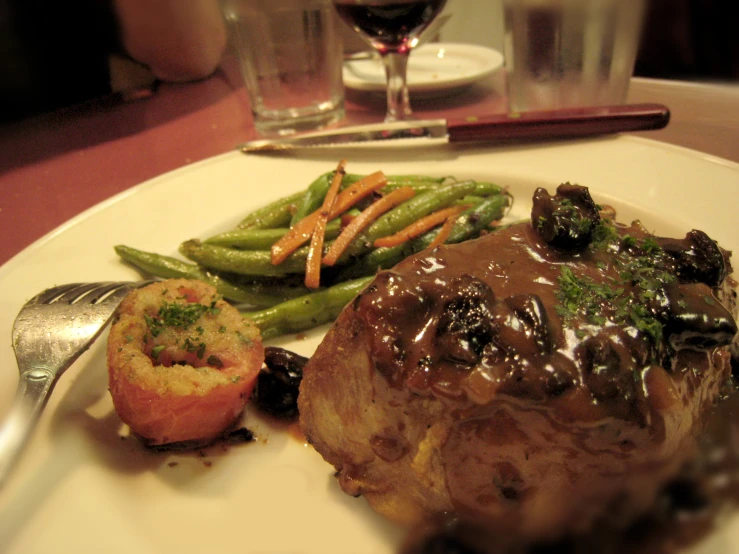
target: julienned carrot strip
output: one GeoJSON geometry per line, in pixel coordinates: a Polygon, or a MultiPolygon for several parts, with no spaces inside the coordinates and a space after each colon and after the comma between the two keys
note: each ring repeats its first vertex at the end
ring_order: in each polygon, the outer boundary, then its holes
{"type": "Polygon", "coordinates": [[[374,247],[391,247],[399,245],[422,234],[427,231],[440,224],[449,218],[455,216],[469,206],[454,206],[441,209],[417,220],[397,233],[376,239],[373,244],[374,247]]]}
{"type": "MultiPolygon", "coordinates": [[[[271,263],[276,266],[283,261],[292,253],[310,239],[321,209],[319,209],[300,220],[279,240],[271,248],[271,263]]],[[[330,220],[340,215],[361,200],[387,184],[387,180],[384,173],[378,171],[359,180],[339,193],[329,216],[330,220]]]]}
{"type": "Polygon", "coordinates": [[[342,180],[345,174],[345,170],[346,160],[341,160],[338,165],[334,174],[330,185],[318,214],[312,234],[306,262],[305,280],[304,282],[306,287],[312,289],[318,288],[320,284],[320,272],[326,226],[331,211],[335,203],[342,180]]]}
{"type": "Polygon", "coordinates": [[[444,244],[449,237],[454,226],[457,220],[457,213],[445,220],[442,226],[436,236],[429,245],[428,248],[432,249],[440,245],[444,244]]]}
{"type": "Polygon", "coordinates": [[[302,219],[294,226],[280,239],[271,246],[271,264],[278,265],[282,262],[292,253],[310,239],[313,230],[318,216],[318,210],[302,219]]]}
{"type": "Polygon", "coordinates": [[[387,185],[387,179],[383,172],[378,171],[365,177],[348,187],[337,196],[334,206],[329,219],[337,217],[347,211],[358,202],[371,194],[387,185]]]}
{"type": "Polygon", "coordinates": [[[322,261],[324,265],[333,266],[359,233],[374,221],[380,216],[394,207],[415,195],[415,191],[412,187],[407,186],[396,189],[373,203],[358,215],[346,226],[335,240],[332,246],[322,261]]]}

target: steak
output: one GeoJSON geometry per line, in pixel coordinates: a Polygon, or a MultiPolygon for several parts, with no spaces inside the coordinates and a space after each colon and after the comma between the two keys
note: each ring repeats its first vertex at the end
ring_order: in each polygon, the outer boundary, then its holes
{"type": "Polygon", "coordinates": [[[309,442],[337,471],[338,483],[347,494],[364,497],[376,511],[403,525],[419,525],[451,513],[510,540],[548,540],[588,530],[599,523],[626,524],[651,506],[664,483],[675,475],[694,451],[694,440],[707,410],[714,404],[731,373],[730,345],[737,332],[729,255],[704,233],[693,229],[682,240],[654,236],[637,222],[625,226],[603,216],[585,188],[564,183],[553,197],[541,188],[535,192],[531,222],[516,224],[469,242],[426,250],[381,273],[341,314],[305,368],[299,396],[300,426],[309,442]]]}

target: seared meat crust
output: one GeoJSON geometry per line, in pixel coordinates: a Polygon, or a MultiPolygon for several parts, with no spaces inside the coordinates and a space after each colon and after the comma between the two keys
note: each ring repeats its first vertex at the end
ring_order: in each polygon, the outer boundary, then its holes
{"type": "MultiPolygon", "coordinates": [[[[626,227],[594,217],[586,201],[590,219],[585,247],[580,232],[537,229],[537,218],[467,243],[425,251],[384,272],[344,310],[304,370],[299,399],[301,428],[312,445],[336,468],[340,485],[347,494],[364,496],[375,510],[400,523],[414,525],[450,512],[515,537],[549,539],[590,528],[596,521],[627,522],[650,506],[660,488],[692,453],[694,433],[731,371],[728,345],[737,331],[727,283],[728,254],[697,230],[680,240],[653,237],[638,224],[626,227]]],[[[573,191],[564,189],[555,199],[561,200],[573,191]]]]}

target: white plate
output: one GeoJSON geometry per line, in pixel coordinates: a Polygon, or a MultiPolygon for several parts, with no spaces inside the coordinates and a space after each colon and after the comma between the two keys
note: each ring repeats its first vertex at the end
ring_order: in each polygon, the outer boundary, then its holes
{"type": "MultiPolygon", "coordinates": [[[[193,552],[393,554],[404,533],[369,510],[364,501],[343,495],[332,477],[332,470],[316,453],[285,432],[247,412],[244,423],[261,439],[258,443],[239,446],[201,458],[195,455],[147,453],[133,439],[120,439],[121,426],[107,392],[103,339],[99,341],[61,379],[17,471],[0,494],[0,549],[7,554],[64,552],[120,554],[179,554],[193,552]]],[[[622,137],[592,141],[515,149],[481,150],[417,149],[411,158],[405,149],[333,151],[311,151],[312,158],[253,156],[229,153],[153,179],[86,212],[19,254],[0,269],[0,383],[0,412],[6,412],[18,378],[9,339],[13,321],[24,301],[47,286],[68,282],[137,278],[135,272],[118,261],[111,247],[120,243],[164,253],[174,253],[182,240],[219,231],[236,223],[245,212],[306,185],[317,175],[334,167],[339,155],[347,158],[350,172],[420,173],[486,179],[510,186],[516,198],[515,217],[526,214],[535,185],[553,187],[566,180],[589,186],[597,201],[615,205],[623,219],[640,218],[654,231],[681,236],[691,228],[702,228],[725,247],[739,252],[739,236],[736,232],[736,196],[739,183],[739,165],[641,139],[622,137]]],[[[705,552],[739,552],[739,527],[735,523],[705,542],[705,552]]],[[[298,341],[292,338],[277,343],[309,356],[322,336],[323,328],[298,341]]]]}
{"type": "MultiPolygon", "coordinates": [[[[446,43],[429,43],[412,50],[409,58],[407,80],[410,93],[426,93],[459,88],[469,85],[490,75],[503,66],[503,55],[498,51],[477,45],[446,43]]],[[[386,88],[386,79],[384,67],[381,61],[375,58],[345,62],[343,70],[343,79],[345,86],[356,90],[385,92],[386,88]]]]}

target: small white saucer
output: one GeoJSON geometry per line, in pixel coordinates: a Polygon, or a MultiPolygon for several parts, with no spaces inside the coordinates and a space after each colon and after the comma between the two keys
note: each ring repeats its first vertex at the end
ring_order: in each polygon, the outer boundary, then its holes
{"type": "MultiPolygon", "coordinates": [[[[450,43],[430,43],[418,47],[411,52],[408,65],[408,87],[410,93],[428,93],[465,87],[492,74],[503,66],[503,55],[498,51],[478,45],[450,43]]],[[[343,80],[346,87],[356,90],[384,92],[386,88],[386,78],[382,62],[376,58],[352,60],[343,63],[343,80]]]]}

